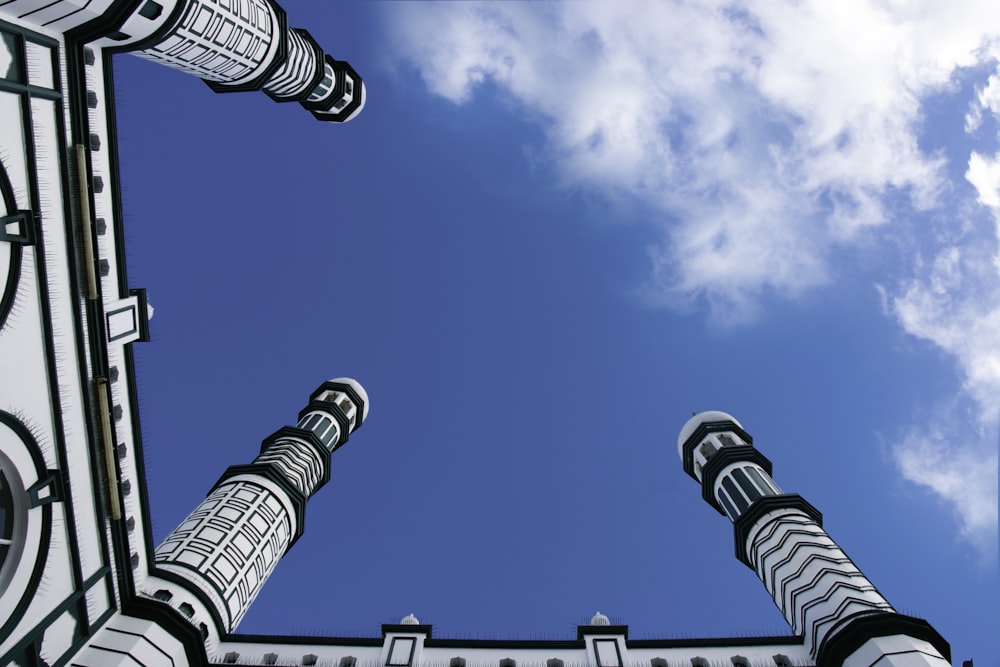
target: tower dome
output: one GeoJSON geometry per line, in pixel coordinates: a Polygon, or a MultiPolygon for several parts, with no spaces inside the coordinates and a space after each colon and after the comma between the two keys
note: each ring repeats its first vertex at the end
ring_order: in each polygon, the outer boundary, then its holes
{"type": "Polygon", "coordinates": [[[704,411],[693,416],[684,424],[678,436],[677,447],[679,456],[683,461],[684,455],[683,446],[687,440],[701,424],[708,422],[730,421],[742,428],[742,424],[733,416],[721,411],[704,411]]]}
{"type": "Polygon", "coordinates": [[[401,619],[400,624],[405,625],[419,625],[421,621],[411,613],[401,619]]]}
{"type": "Polygon", "coordinates": [[[610,621],[607,616],[598,611],[590,620],[590,625],[595,626],[606,626],[610,625],[610,621]]]}

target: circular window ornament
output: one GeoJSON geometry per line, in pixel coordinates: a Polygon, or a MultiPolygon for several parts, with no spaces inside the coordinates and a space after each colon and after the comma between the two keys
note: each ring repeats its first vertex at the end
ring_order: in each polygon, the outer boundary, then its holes
{"type": "Polygon", "coordinates": [[[49,476],[37,444],[28,429],[18,420],[8,413],[0,411],[0,620],[0,636],[6,636],[23,615],[31,601],[46,561],[51,530],[52,497],[40,499],[40,492],[48,494],[47,483],[49,476]]]}
{"type": "Polygon", "coordinates": [[[20,478],[0,451],[0,591],[5,591],[10,571],[20,558],[24,534],[24,490],[20,483],[20,478]]]}
{"type": "Polygon", "coordinates": [[[21,271],[22,244],[29,241],[29,221],[25,216],[23,211],[18,211],[13,187],[0,156],[0,329],[2,329],[12,308],[21,271]]]}

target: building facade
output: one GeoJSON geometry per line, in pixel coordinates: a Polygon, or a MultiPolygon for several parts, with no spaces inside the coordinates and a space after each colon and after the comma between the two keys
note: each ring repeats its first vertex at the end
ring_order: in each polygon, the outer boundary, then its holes
{"type": "Polygon", "coordinates": [[[736,420],[723,413],[702,413],[684,425],[678,445],[686,472],[702,485],[704,499],[734,522],[737,557],[755,572],[793,629],[790,636],[734,639],[637,640],[599,613],[566,641],[506,641],[441,639],[412,615],[382,628],[381,638],[249,636],[237,633],[239,622],[282,556],[303,532],[305,503],[330,477],[331,456],[368,417],[369,399],[359,382],[341,377],[317,387],[294,423],[265,438],[256,459],[227,469],[202,503],[157,547],[152,544],[131,345],[148,340],[149,307],[143,290],[130,287],[126,271],[117,156],[111,55],[124,50],[198,77],[216,92],[262,92],[277,102],[294,102],[322,122],[352,120],[365,106],[365,84],[349,64],[327,55],[307,31],[291,27],[283,10],[271,0],[9,0],[0,3],[0,666],[249,664],[253,665],[562,667],[567,664],[600,667],[707,667],[711,665],[949,665],[948,645],[926,622],[897,613],[822,529],[822,516],[798,495],[782,493],[770,477],[771,467],[736,420]]]}

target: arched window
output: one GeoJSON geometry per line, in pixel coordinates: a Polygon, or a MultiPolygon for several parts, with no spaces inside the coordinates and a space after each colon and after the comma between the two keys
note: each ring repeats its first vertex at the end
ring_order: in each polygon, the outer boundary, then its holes
{"type": "Polygon", "coordinates": [[[699,451],[705,459],[707,461],[718,452],[716,448],[711,441],[707,440],[700,445],[699,451]]]}

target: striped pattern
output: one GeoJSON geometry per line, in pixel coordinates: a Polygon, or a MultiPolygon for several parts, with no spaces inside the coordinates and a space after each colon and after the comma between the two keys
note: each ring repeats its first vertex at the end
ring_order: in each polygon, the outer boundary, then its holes
{"type": "MultiPolygon", "coordinates": [[[[320,484],[324,470],[323,465],[314,449],[292,439],[283,439],[274,443],[255,460],[255,464],[271,464],[276,468],[306,497],[310,496],[320,484]]],[[[330,429],[333,433],[335,440],[337,429],[334,423],[330,429]]]]}
{"type": "Polygon", "coordinates": [[[313,45],[302,36],[300,30],[293,29],[288,32],[287,45],[288,49],[286,60],[275,74],[264,86],[264,90],[278,97],[293,97],[303,94],[311,81],[322,58],[322,54],[317,52],[313,45]]]}
{"type": "Polygon", "coordinates": [[[325,98],[334,89],[336,82],[336,73],[329,62],[324,62],[324,74],[323,78],[308,97],[308,101],[313,102],[317,102],[325,98]]]}
{"type": "Polygon", "coordinates": [[[239,83],[250,79],[269,64],[276,54],[279,36],[275,33],[278,23],[272,7],[263,0],[188,0],[188,5],[178,25],[171,34],[155,46],[134,54],[195,75],[208,81],[223,83],[239,83]]]}
{"type": "MultiPolygon", "coordinates": [[[[213,593],[209,596],[225,623],[225,633],[234,630],[263,585],[290,545],[299,517],[292,516],[292,505],[280,489],[252,472],[254,466],[266,466],[277,471],[307,499],[322,483],[326,464],[315,447],[292,437],[283,436],[270,443],[267,447],[241,475],[220,485],[157,549],[155,559],[158,566],[174,571],[213,593]]],[[[338,441],[339,426],[327,413],[311,411],[302,415],[297,427],[312,431],[331,451],[338,441]]]]}
{"type": "Polygon", "coordinates": [[[715,498],[725,510],[730,519],[734,520],[748,509],[752,503],[764,496],[780,495],[781,491],[763,468],[753,462],[742,462],[728,466],[717,476],[715,483],[715,498]]]}
{"type": "Polygon", "coordinates": [[[336,447],[340,433],[340,429],[337,423],[329,414],[319,411],[311,411],[302,416],[298,423],[298,428],[311,431],[316,434],[325,447],[331,451],[336,447]]]}
{"type": "MultiPolygon", "coordinates": [[[[822,664],[847,667],[939,665],[945,667],[948,663],[939,649],[948,645],[925,621],[899,615],[823,529],[819,512],[797,495],[783,493],[770,477],[770,463],[752,446],[752,439],[729,414],[712,411],[693,416],[684,426],[677,440],[685,471],[701,483],[703,499],[729,516],[734,523],[737,558],[752,567],[795,634],[802,637],[805,650],[822,664]],[[878,633],[894,630],[904,632],[885,636],[878,633]],[[875,636],[859,647],[855,642],[875,636]]],[[[788,663],[784,656],[773,656],[777,664],[788,663]]]]}
{"type": "Polygon", "coordinates": [[[823,642],[848,620],[858,614],[894,610],[846,555],[814,520],[799,510],[784,509],[767,514],[760,520],[748,539],[746,547],[755,571],[795,634],[803,634],[810,653],[815,656],[823,642]]]}
{"type": "Polygon", "coordinates": [[[0,12],[29,22],[38,26],[60,31],[66,31],[79,26],[98,17],[112,5],[113,0],[10,0],[6,2],[0,0],[0,12]]]}

